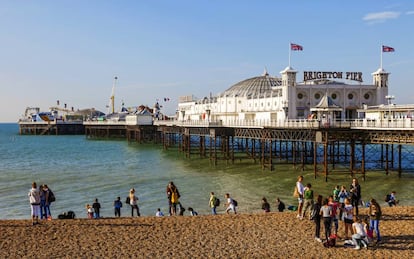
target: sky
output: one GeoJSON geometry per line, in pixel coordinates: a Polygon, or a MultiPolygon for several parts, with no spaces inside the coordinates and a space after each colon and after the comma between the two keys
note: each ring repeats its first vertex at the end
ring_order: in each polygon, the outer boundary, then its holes
{"type": "Polygon", "coordinates": [[[303,1],[241,0],[161,0],[141,1],[73,0],[45,1],[0,0],[0,30],[2,34],[0,42],[0,122],[17,122],[27,107],[39,107],[45,112],[59,100],[61,106],[77,109],[93,108],[107,113],[114,77],[118,77],[115,89],[115,109],[119,111],[123,102],[127,108],[146,104],[152,108],[158,100],[164,114],[175,114],[179,97],[190,95],[200,98],[222,92],[240,81],[263,74],[265,68],[270,75],[280,77],[280,73],[289,63],[289,43],[295,43],[303,46],[303,51],[291,52],[291,66],[298,71],[298,80],[303,79],[303,71],[349,71],[362,72],[364,83],[372,84],[372,73],[380,67],[382,45],[393,47],[395,52],[383,53],[383,68],[390,73],[388,94],[396,96],[394,102],[400,104],[414,104],[414,66],[414,1],[392,0],[303,1]]]}

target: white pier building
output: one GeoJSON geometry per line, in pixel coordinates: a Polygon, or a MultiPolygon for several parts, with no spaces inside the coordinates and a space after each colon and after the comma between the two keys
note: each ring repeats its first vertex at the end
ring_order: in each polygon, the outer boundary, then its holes
{"type": "Polygon", "coordinates": [[[182,96],[179,101],[177,115],[177,121],[196,121],[215,122],[219,121],[226,125],[236,123],[240,121],[250,121],[255,124],[274,122],[279,123],[288,120],[313,119],[325,120],[325,122],[343,121],[358,118],[358,110],[368,106],[375,106],[387,104],[389,73],[381,68],[372,73],[373,84],[363,84],[362,72],[347,72],[303,71],[303,81],[297,82],[298,71],[289,66],[280,72],[281,77],[276,77],[269,75],[266,70],[262,75],[241,81],[230,87],[223,92],[216,95],[197,99],[192,96],[182,96]],[[352,84],[344,83],[354,80],[352,84]]]}

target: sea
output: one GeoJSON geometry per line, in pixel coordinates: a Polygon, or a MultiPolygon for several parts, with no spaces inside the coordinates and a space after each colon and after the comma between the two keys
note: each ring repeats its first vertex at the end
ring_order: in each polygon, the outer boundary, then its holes
{"type": "MultiPolygon", "coordinates": [[[[180,201],[185,208],[191,207],[202,216],[211,213],[208,204],[210,192],[215,192],[224,205],[226,192],[238,201],[239,213],[261,213],[261,201],[264,196],[270,202],[272,211],[276,210],[275,200],[278,196],[287,206],[297,204],[292,194],[297,177],[302,174],[305,178],[304,183],[311,183],[315,194],[330,195],[336,185],[344,185],[348,187],[352,179],[351,173],[341,172],[329,174],[327,182],[323,174],[314,175],[313,164],[308,164],[304,169],[282,161],[276,161],[274,170],[262,169],[259,162],[251,159],[237,159],[232,163],[220,159],[216,165],[211,164],[209,158],[202,158],[194,154],[189,158],[177,149],[164,150],[160,144],[147,144],[129,143],[125,140],[90,139],[83,135],[67,136],[46,136],[18,135],[18,123],[0,123],[0,219],[30,219],[30,208],[28,194],[32,182],[49,185],[57,199],[51,206],[52,217],[57,218],[59,214],[69,211],[74,211],[77,218],[87,218],[85,204],[92,204],[97,197],[101,205],[101,217],[114,217],[113,201],[119,196],[124,203],[121,214],[124,218],[130,216],[130,206],[125,204],[125,200],[131,188],[135,188],[139,199],[139,207],[142,216],[154,216],[158,207],[167,215],[168,203],[165,191],[168,183],[173,181],[181,193],[180,201]]],[[[395,171],[387,175],[383,170],[368,171],[365,182],[359,174],[363,200],[376,199],[384,206],[388,206],[384,200],[386,194],[395,190],[401,205],[413,205],[414,181],[414,173],[404,173],[400,179],[395,171]]],[[[218,209],[218,213],[224,213],[224,206],[218,209]]]]}

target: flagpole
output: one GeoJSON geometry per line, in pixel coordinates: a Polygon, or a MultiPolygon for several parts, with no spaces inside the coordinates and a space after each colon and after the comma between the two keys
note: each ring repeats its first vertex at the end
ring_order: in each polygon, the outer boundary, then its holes
{"type": "Polygon", "coordinates": [[[291,66],[291,43],[289,43],[289,69],[291,66]]]}
{"type": "Polygon", "coordinates": [[[380,49],[381,53],[380,58],[381,56],[380,61],[380,68],[382,71],[383,65],[383,45],[381,45],[381,51],[380,49]]]}

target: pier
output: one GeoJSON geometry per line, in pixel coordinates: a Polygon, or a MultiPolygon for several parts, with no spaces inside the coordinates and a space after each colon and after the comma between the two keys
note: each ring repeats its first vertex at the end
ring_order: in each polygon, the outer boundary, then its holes
{"type": "Polygon", "coordinates": [[[378,166],[369,168],[371,170],[384,170],[386,175],[396,171],[400,178],[404,170],[402,161],[404,148],[414,144],[414,122],[409,119],[379,120],[364,120],[333,121],[329,124],[314,120],[260,121],[232,121],[226,122],[220,121],[162,120],[155,120],[152,125],[128,125],[124,122],[84,122],[86,137],[91,138],[111,138],[115,137],[124,138],[131,142],[161,144],[164,149],[175,149],[179,152],[183,153],[186,158],[197,157],[209,159],[211,165],[217,165],[221,160],[227,164],[232,164],[242,160],[249,160],[260,165],[263,170],[277,171],[277,165],[283,163],[291,164],[296,168],[303,170],[307,167],[312,166],[315,178],[322,176],[327,181],[330,174],[345,173],[354,176],[358,175],[365,180],[366,174],[366,165],[373,162],[378,166]],[[380,152],[379,159],[374,161],[369,157],[380,152]]]}

